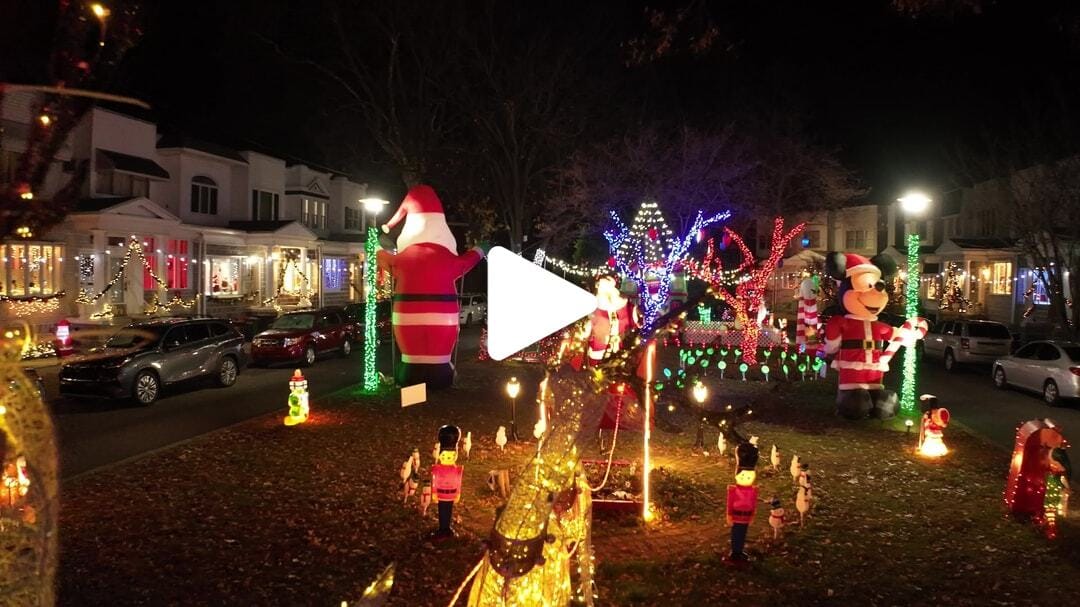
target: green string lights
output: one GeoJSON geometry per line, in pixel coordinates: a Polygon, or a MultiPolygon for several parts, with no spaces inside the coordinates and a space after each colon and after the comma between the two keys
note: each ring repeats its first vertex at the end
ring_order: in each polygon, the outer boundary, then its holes
{"type": "Polygon", "coordinates": [[[376,245],[378,238],[377,228],[370,226],[365,241],[364,278],[366,289],[365,288],[364,360],[363,392],[370,394],[376,393],[380,385],[376,362],[378,339],[376,320],[376,303],[377,297],[376,288],[377,276],[376,253],[376,245]]]}
{"type": "MultiPolygon", "coordinates": [[[[905,314],[908,319],[915,317],[918,313],[918,292],[920,272],[919,267],[919,256],[920,236],[916,234],[909,234],[907,240],[907,278],[905,288],[905,314]]],[[[906,347],[904,352],[900,404],[901,417],[910,419],[916,417],[915,381],[916,377],[916,353],[914,347],[906,347]]]]}

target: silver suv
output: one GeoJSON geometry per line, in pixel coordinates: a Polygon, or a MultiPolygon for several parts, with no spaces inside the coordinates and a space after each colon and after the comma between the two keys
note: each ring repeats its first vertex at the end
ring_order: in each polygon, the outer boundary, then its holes
{"type": "Polygon", "coordinates": [[[91,350],[88,354],[66,362],[59,372],[60,391],[61,395],[115,398],[131,397],[141,405],[150,405],[159,397],[162,386],[200,377],[212,377],[219,386],[226,387],[233,385],[247,361],[242,335],[225,320],[210,319],[167,318],[131,324],[110,337],[102,347],[91,350]]]}
{"type": "Polygon", "coordinates": [[[467,326],[477,322],[483,322],[486,318],[486,301],[484,295],[474,294],[463,294],[459,296],[459,323],[467,326]]]}
{"type": "Polygon", "coordinates": [[[1007,327],[1000,323],[989,321],[966,320],[942,321],[934,326],[922,342],[923,346],[924,358],[941,360],[946,371],[953,371],[958,364],[991,364],[997,359],[1010,354],[1012,337],[1007,327]]]}

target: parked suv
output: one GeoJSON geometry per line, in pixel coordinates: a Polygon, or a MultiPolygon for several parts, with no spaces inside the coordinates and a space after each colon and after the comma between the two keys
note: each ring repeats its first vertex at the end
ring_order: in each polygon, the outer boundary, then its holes
{"type": "Polygon", "coordinates": [[[256,335],[252,342],[251,355],[254,363],[259,364],[300,361],[304,365],[312,365],[319,355],[338,350],[345,356],[349,356],[360,335],[357,325],[346,318],[343,310],[339,308],[328,308],[322,310],[293,312],[281,315],[271,324],[269,329],[256,335]]]}
{"type": "Polygon", "coordinates": [[[222,387],[233,386],[247,359],[243,349],[244,338],[226,320],[169,318],[131,324],[111,336],[102,347],[93,349],[86,355],[75,358],[63,364],[59,373],[60,393],[67,396],[90,396],[114,398],[133,397],[139,404],[150,405],[159,397],[162,386],[209,375],[222,387]]]}
{"type": "Polygon", "coordinates": [[[955,321],[943,321],[932,328],[923,341],[924,358],[942,360],[944,367],[947,371],[953,371],[958,364],[991,364],[997,359],[1010,354],[1012,337],[1007,327],[1000,323],[989,321],[957,320],[955,321]]]}
{"type": "Polygon", "coordinates": [[[483,322],[486,318],[486,301],[484,295],[474,294],[464,294],[459,296],[459,322],[464,325],[468,326],[476,322],[483,322]]]}

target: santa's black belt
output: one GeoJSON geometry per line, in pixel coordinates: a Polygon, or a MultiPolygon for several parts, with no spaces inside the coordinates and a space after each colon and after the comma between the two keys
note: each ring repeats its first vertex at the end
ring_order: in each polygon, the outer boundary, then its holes
{"type": "Polygon", "coordinates": [[[732,510],[732,516],[750,516],[754,514],[754,510],[732,510]]]}
{"type": "Polygon", "coordinates": [[[862,349],[866,350],[883,349],[886,347],[886,342],[882,341],[864,340],[842,340],[840,343],[840,348],[845,349],[862,349]]]}
{"type": "Polygon", "coordinates": [[[411,294],[408,293],[404,294],[397,294],[393,295],[393,302],[430,301],[451,301],[455,302],[458,300],[458,296],[454,294],[411,294]]]}

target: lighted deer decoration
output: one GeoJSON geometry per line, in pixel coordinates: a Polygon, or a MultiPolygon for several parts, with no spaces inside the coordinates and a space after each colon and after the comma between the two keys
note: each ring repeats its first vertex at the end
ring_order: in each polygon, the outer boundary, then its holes
{"type": "Polygon", "coordinates": [[[784,218],[776,217],[774,222],[769,256],[759,264],[741,236],[725,226],[724,232],[739,249],[744,260],[735,270],[748,273],[748,279],[739,281],[733,291],[725,283],[722,261],[716,254],[714,238],[708,242],[706,254],[701,263],[689,258],[684,261],[691,275],[708,283],[712,292],[720,299],[732,307],[736,320],[742,327],[741,347],[743,361],[750,365],[758,363],[756,358],[760,328],[757,318],[765,296],[767,283],[791,240],[803,231],[806,222],[800,223],[788,232],[784,233],[784,218]]]}

